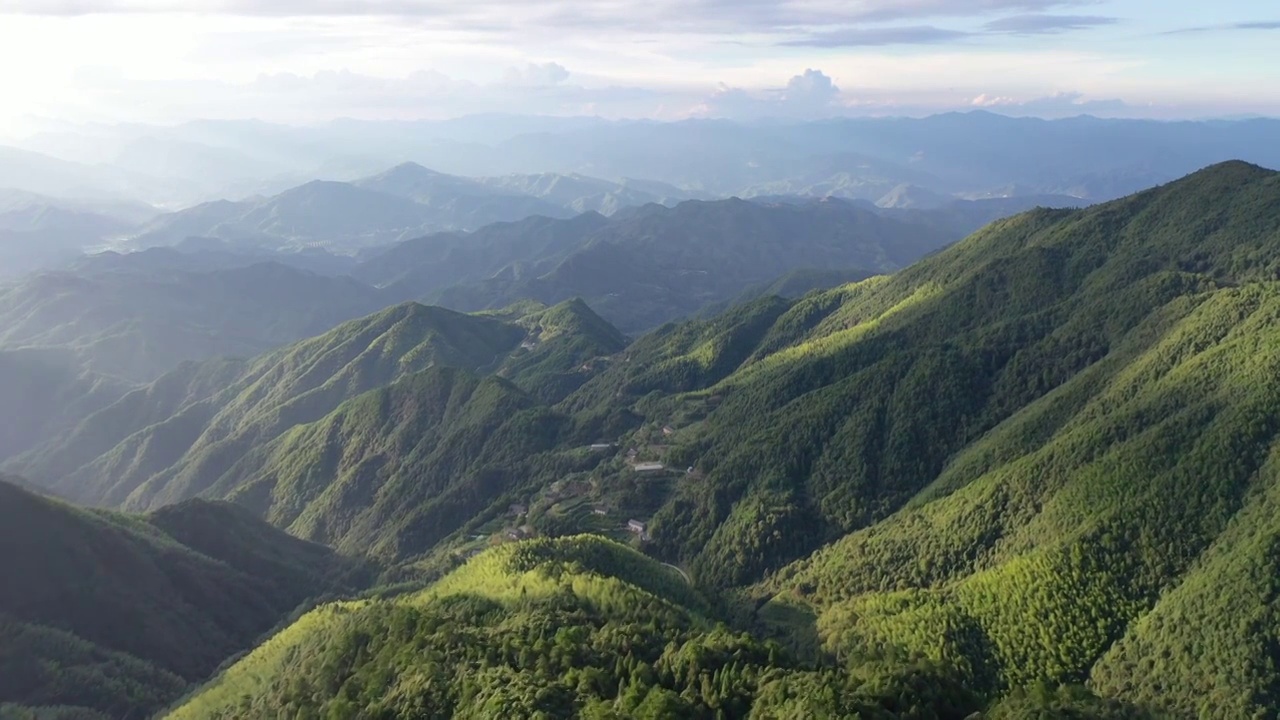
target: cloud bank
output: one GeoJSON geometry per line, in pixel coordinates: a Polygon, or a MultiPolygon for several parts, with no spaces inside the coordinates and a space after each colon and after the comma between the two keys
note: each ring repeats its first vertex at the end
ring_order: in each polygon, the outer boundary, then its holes
{"type": "Polygon", "coordinates": [[[1025,14],[1007,17],[986,23],[985,28],[988,32],[1016,34],[1053,34],[1114,24],[1118,22],[1118,18],[1097,16],[1025,14]]]}

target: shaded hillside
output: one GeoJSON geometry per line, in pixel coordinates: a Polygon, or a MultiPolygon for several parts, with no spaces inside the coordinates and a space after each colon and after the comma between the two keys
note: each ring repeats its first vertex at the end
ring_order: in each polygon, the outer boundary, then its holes
{"type": "Polygon", "coordinates": [[[129,191],[139,189],[131,181],[136,179],[117,169],[100,167],[62,160],[40,153],[12,147],[0,146],[0,188],[11,188],[34,194],[58,197],[69,197],[120,202],[129,196],[129,191]]]}
{"type": "Polygon", "coordinates": [[[359,566],[334,555],[332,551],[287,536],[231,506],[195,502],[146,517],[86,511],[30,493],[0,479],[0,671],[0,701],[29,706],[73,706],[97,711],[108,717],[144,717],[182,694],[190,683],[202,680],[224,659],[245,648],[307,598],[347,586],[347,580],[359,579],[359,566]]]}
{"type": "Polygon", "coordinates": [[[543,217],[530,217],[518,222],[492,224],[469,234],[447,233],[426,236],[395,245],[365,260],[352,273],[357,279],[382,287],[399,296],[409,298],[427,296],[466,279],[479,280],[495,276],[497,282],[508,276],[521,276],[538,267],[544,259],[564,256],[582,245],[591,234],[610,224],[610,220],[597,213],[585,213],[566,221],[543,217]]]}
{"type": "Polygon", "coordinates": [[[878,210],[888,217],[927,225],[942,230],[959,233],[966,236],[997,220],[1038,208],[1076,208],[1089,206],[1092,202],[1079,198],[1062,195],[1016,195],[1018,196],[952,200],[936,207],[920,208],[883,207],[878,210]]]}
{"type": "Polygon", "coordinates": [[[934,209],[947,204],[952,199],[921,187],[905,183],[895,187],[876,201],[876,205],[883,208],[914,209],[934,209]]]}
{"type": "Polygon", "coordinates": [[[616,182],[575,174],[540,173],[528,175],[511,175],[493,178],[481,178],[477,181],[492,187],[504,189],[543,199],[578,213],[594,211],[609,216],[627,207],[637,207],[653,203],[670,206],[687,199],[708,199],[699,194],[654,181],[623,180],[616,182]]]}
{"type": "Polygon", "coordinates": [[[131,223],[99,214],[63,208],[52,205],[35,205],[9,211],[0,211],[0,277],[9,278],[40,269],[58,266],[123,234],[135,226],[131,223]]]}
{"type": "Polygon", "coordinates": [[[432,229],[472,229],[496,222],[512,222],[536,215],[551,217],[570,217],[577,212],[567,204],[547,200],[518,188],[435,172],[415,163],[405,163],[383,173],[354,182],[356,186],[411,200],[432,210],[432,229]]]}
{"type": "Polygon", "coordinates": [[[182,271],[205,273],[218,270],[227,270],[271,262],[319,275],[340,276],[348,274],[359,263],[353,256],[334,254],[319,248],[309,248],[287,251],[248,247],[210,238],[192,238],[173,246],[155,247],[133,252],[107,251],[86,255],[67,265],[65,269],[77,272],[129,271],[135,272],[182,271]]]}
{"type": "Polygon", "coordinates": [[[0,351],[0,406],[10,409],[0,424],[0,461],[35,447],[51,436],[74,427],[82,418],[110,405],[124,395],[129,389],[126,384],[81,372],[75,358],[64,352],[23,350],[19,351],[0,351]]]}
{"type": "Polygon", "coordinates": [[[265,199],[252,199],[238,202],[217,201],[157,217],[130,240],[138,248],[176,244],[191,237],[210,237],[245,245],[279,249],[315,246],[349,250],[408,238],[437,227],[429,223],[429,209],[411,200],[345,183],[316,180],[265,199]]]}
{"type": "Polygon", "coordinates": [[[828,269],[802,268],[787,273],[769,282],[750,287],[731,300],[712,304],[703,308],[697,313],[697,317],[712,317],[726,312],[735,307],[748,304],[758,299],[771,296],[787,299],[798,298],[816,290],[825,290],[866,279],[873,274],[857,269],[828,269]]]}
{"type": "Polygon", "coordinates": [[[223,269],[191,271],[142,257],[88,259],[74,269],[36,274],[0,288],[0,348],[58,348],[76,357],[83,369],[135,382],[148,382],[186,360],[202,360],[216,356],[252,356],[282,344],[322,332],[340,323],[386,306],[383,293],[348,278],[326,278],[276,263],[243,264],[223,269]]]}
{"type": "Polygon", "coordinates": [[[159,212],[154,208],[143,203],[119,200],[66,197],[56,197],[8,187],[0,187],[0,214],[34,210],[38,212],[43,209],[50,208],[63,210],[82,215],[90,214],[99,216],[129,225],[138,225],[154,217],[159,212]]]}
{"type": "Polygon", "coordinates": [[[475,229],[492,223],[519,220],[535,215],[569,217],[576,213],[565,206],[461,177],[438,173],[413,163],[406,163],[374,176],[348,183],[316,180],[268,197],[237,201],[214,201],[155,218],[132,237],[131,242],[137,248],[173,245],[193,237],[221,239],[234,245],[272,249],[322,247],[345,252],[400,241],[434,232],[475,229]]]}
{"type": "Polygon", "coordinates": [[[469,311],[500,307],[528,298],[551,304],[577,296],[626,333],[641,331],[694,313],[706,305],[732,299],[751,286],[768,282],[791,270],[807,267],[853,267],[878,272],[895,270],[964,235],[932,226],[884,218],[871,209],[843,201],[767,205],[736,200],[684,203],[673,208],[651,205],[626,211],[609,220],[590,214],[568,221],[532,220],[517,225],[489,227],[467,236],[433,236],[405,243],[362,264],[355,276],[408,297],[424,297],[443,305],[469,311]]]}

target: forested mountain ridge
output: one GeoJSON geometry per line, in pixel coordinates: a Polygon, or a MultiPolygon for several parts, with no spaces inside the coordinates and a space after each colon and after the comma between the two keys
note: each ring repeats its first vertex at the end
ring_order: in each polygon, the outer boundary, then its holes
{"type": "Polygon", "coordinates": [[[447,233],[414,240],[359,260],[310,246],[286,251],[214,238],[189,238],[171,247],[84,256],[62,268],[44,270],[0,283],[0,348],[55,348],[76,355],[83,370],[134,383],[147,383],[182,362],[220,356],[248,357],[331,328],[337,324],[412,299],[466,311],[503,308],[530,298],[552,305],[577,297],[632,334],[731,302],[753,287],[769,285],[785,270],[819,267],[840,271],[832,275],[809,275],[822,286],[893,269],[967,233],[983,219],[1018,209],[1017,203],[970,210],[905,211],[888,220],[869,204],[795,200],[775,207],[737,201],[632,208],[611,219],[593,212],[566,219],[538,217],[490,225],[470,234],[447,233]],[[811,238],[795,253],[796,237],[811,238]]]}
{"type": "MultiPolygon", "coordinates": [[[[955,455],[905,509],[840,541],[775,579],[776,588],[794,591],[817,609],[828,647],[848,648],[887,640],[908,648],[946,627],[946,640],[930,644],[931,655],[965,655],[977,682],[997,685],[1034,679],[1090,680],[1102,691],[1189,715],[1235,717],[1274,712],[1273,631],[1249,619],[1274,612],[1265,548],[1277,535],[1268,510],[1274,490],[1273,461],[1280,396],[1272,381],[1276,371],[1276,250],[1280,245],[1280,175],[1232,163],[1025,235],[1014,255],[1046,254],[1062,269],[1057,304],[1040,295],[1028,318],[1053,317],[1052,332],[1040,342],[1033,385],[1021,391],[1036,398],[955,455]]],[[[948,424],[972,427],[973,415],[956,414],[948,424]]]]}
{"type": "Polygon", "coordinates": [[[945,668],[890,661],[867,662],[850,674],[807,668],[778,647],[708,622],[704,604],[674,571],[619,545],[593,536],[518,543],[486,551],[431,587],[414,594],[331,605],[314,610],[250,654],[166,716],[175,719],[289,716],[459,717],[657,718],[775,717],[960,718],[982,707],[979,699],[956,684],[945,668]]]}
{"type": "MultiPolygon", "coordinates": [[[[722,503],[726,487],[738,487],[742,498],[773,484],[781,508],[789,497],[813,499],[791,507],[808,521],[797,524],[839,535],[877,520],[931,482],[951,455],[1023,407],[1102,358],[1150,314],[1183,295],[1197,296],[1216,285],[1267,277],[1268,268],[1239,263],[1239,257],[1271,242],[1270,195],[1275,181],[1271,172],[1236,164],[1215,167],[1172,185],[1084,211],[1038,211],[996,223],[969,239],[897,274],[806,297],[792,304],[763,300],[712,320],[672,326],[636,342],[626,364],[617,364],[566,402],[578,411],[616,403],[617,390],[637,400],[655,391],[696,391],[661,402],[646,400],[647,413],[704,415],[693,425],[687,452],[698,458],[712,482],[689,483],[670,509],[681,539],[669,549],[691,560],[680,547],[712,551],[719,543],[698,530],[728,510],[699,498],[695,485],[715,489],[722,503]],[[801,477],[812,483],[801,496],[791,483],[801,477]],[[1193,262],[1204,265],[1196,274],[1185,268],[1193,262]],[[827,454],[853,452],[852,458],[827,454]]],[[[714,563],[718,573],[732,572],[735,561],[714,563]]],[[[725,582],[740,582],[759,572],[758,568],[725,582]]]]}
{"type": "Polygon", "coordinates": [[[698,465],[649,524],[657,555],[685,563],[706,586],[738,587],[838,537],[839,541],[784,571],[767,586],[777,597],[763,612],[793,638],[808,624],[828,651],[843,654],[885,647],[962,664],[969,686],[991,692],[1029,682],[1092,682],[1103,692],[1181,713],[1233,718],[1269,711],[1273,633],[1248,619],[1272,613],[1264,548],[1274,535],[1267,513],[1279,393],[1272,387],[1280,220],[1280,175],[1241,163],[1227,163],[1126,199],[1080,211],[1038,211],[1000,222],[905,271],[786,304],[763,300],[710,321],[667,328],[634,344],[627,363],[614,366],[565,403],[579,413],[610,406],[620,389],[652,423],[674,423],[679,441],[667,456],[698,465]],[[686,393],[654,400],[653,391],[686,393]]]}
{"type": "Polygon", "coordinates": [[[516,224],[491,226],[468,235],[444,234],[405,242],[361,264],[354,276],[407,298],[417,298],[467,312],[502,307],[522,299],[534,299],[551,305],[577,296],[624,332],[640,332],[697,312],[708,304],[730,300],[754,285],[770,282],[790,270],[816,267],[860,270],[867,273],[894,271],[966,234],[942,223],[886,218],[871,207],[840,200],[768,204],[733,199],[717,201],[688,201],[670,208],[655,204],[627,210],[610,219],[591,212],[569,220],[532,218],[516,224]]]}
{"type": "Polygon", "coordinates": [[[536,401],[499,377],[481,377],[461,369],[436,367],[402,378],[389,386],[352,398],[318,421],[298,427],[246,455],[205,491],[215,497],[227,497],[262,513],[265,518],[299,536],[352,552],[364,552],[392,561],[423,553],[484,510],[522,477],[513,470],[529,456],[555,447],[565,419],[539,407],[536,401]]]}
{"type": "Polygon", "coordinates": [[[143,717],[179,697],[192,683],[201,681],[227,657],[249,646],[305,599],[333,591],[344,591],[368,581],[361,563],[340,558],[329,549],[292,538],[230,505],[194,501],[144,517],[80,509],[39,496],[0,478],[0,580],[0,704],[80,707],[95,717],[143,717]]]}
{"type": "Polygon", "coordinates": [[[82,369],[136,383],[148,382],[187,360],[203,360],[218,356],[254,356],[277,346],[326,331],[339,323],[371,313],[392,303],[382,292],[351,279],[326,277],[273,262],[256,262],[239,266],[197,271],[138,262],[112,262],[110,257],[84,262],[73,268],[35,273],[0,287],[0,348],[57,348],[78,358],[82,369]]]}
{"type": "MultiPolygon", "coordinates": [[[[579,301],[548,308],[532,305],[511,309],[509,317],[470,315],[409,303],[342,325],[327,334],[274,351],[251,361],[216,360],[185,366],[85,419],[77,428],[12,461],[11,468],[79,502],[145,509],[204,493],[237,468],[244,469],[246,456],[261,457],[273,440],[336,412],[344,402],[431,369],[449,367],[505,377],[548,400],[556,400],[585,381],[592,371],[582,368],[590,359],[615,353],[623,347],[623,337],[579,301]]],[[[452,382],[438,372],[416,378],[416,383],[452,382]]],[[[349,408],[331,417],[344,417],[349,408]]]]}

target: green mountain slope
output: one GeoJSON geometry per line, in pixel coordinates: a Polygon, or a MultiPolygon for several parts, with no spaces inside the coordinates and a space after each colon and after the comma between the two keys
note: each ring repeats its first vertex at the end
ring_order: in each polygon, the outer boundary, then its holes
{"type": "Polygon", "coordinates": [[[769,586],[780,593],[765,614],[783,617],[785,608],[812,608],[824,647],[840,654],[885,647],[963,663],[973,685],[994,690],[1037,680],[1094,682],[1105,693],[1212,718],[1271,713],[1275,679],[1268,544],[1276,539],[1269,512],[1278,416],[1276,315],[1280,305],[1273,258],[1280,240],[1280,177],[1255,167],[1228,163],[1165,187],[1087,211],[1033,214],[1005,222],[875,287],[855,286],[832,313],[820,312],[821,299],[799,303],[789,317],[818,317],[786,351],[761,356],[718,386],[727,397],[710,419],[699,447],[717,498],[687,487],[653,531],[668,552],[691,558],[708,582],[742,583],[805,543],[790,528],[800,525],[848,536],[779,574],[769,586]],[[750,406],[787,430],[788,449],[764,430],[731,433],[714,425],[715,415],[750,406]],[[777,404],[783,382],[805,390],[804,406],[777,404]],[[718,447],[734,436],[757,453],[753,459],[718,447]],[[748,474],[735,501],[723,504],[729,477],[748,474]],[[725,518],[721,524],[686,530],[699,511],[725,518]],[[783,532],[772,544],[741,546],[772,528],[783,532]]]}
{"type": "Polygon", "coordinates": [[[478,377],[457,368],[432,368],[352,399],[315,423],[300,426],[246,456],[207,490],[214,497],[228,497],[261,512],[265,518],[299,536],[355,552],[370,552],[392,560],[423,552],[484,509],[521,477],[509,471],[528,456],[554,447],[564,421],[502,379],[478,377]]]}
{"type": "MultiPolygon", "coordinates": [[[[14,469],[56,491],[83,503],[149,508],[193,497],[218,486],[225,497],[247,476],[246,464],[227,476],[248,455],[261,459],[272,441],[301,426],[323,420],[350,399],[432,368],[452,367],[501,376],[553,400],[573,390],[594,371],[584,366],[595,357],[617,353],[625,340],[579,301],[554,307],[526,306],[506,316],[473,316],[412,304],[395,307],[251,361],[213,361],[184,367],[84,420],[74,431],[61,435],[10,463],[14,469]]],[[[396,430],[375,412],[367,411],[380,430],[396,430]]],[[[413,409],[426,413],[442,409],[443,405],[413,409]]]]}
{"type": "Polygon", "coordinates": [[[712,625],[703,613],[702,603],[674,572],[626,548],[594,537],[516,543],[485,552],[430,588],[412,595],[322,606],[272,638],[166,716],[175,720],[241,717],[425,717],[688,718],[753,717],[961,718],[979,707],[975,698],[954,684],[942,668],[886,662],[860,667],[855,674],[806,670],[774,645],[712,625]]]}
{"type": "Polygon", "coordinates": [[[708,481],[688,479],[656,524],[671,522],[673,533],[655,532],[663,551],[691,561],[702,555],[715,568],[715,582],[748,582],[792,550],[779,548],[775,559],[711,557],[722,547],[733,554],[750,545],[733,536],[737,523],[725,523],[751,497],[814,532],[813,542],[836,537],[882,519],[930,483],[954,454],[1024,407],[1104,357],[1154,322],[1211,288],[1233,279],[1179,269],[1210,251],[1194,228],[1213,221],[1229,255],[1267,238],[1254,204],[1271,192],[1269,172],[1228,165],[1132,199],[1086,211],[1040,211],[996,224],[969,240],[892,277],[872,280],[782,306],[765,302],[710,321],[656,333],[630,349],[630,361],[599,377],[568,402],[575,409],[620,391],[637,399],[654,391],[701,391],[636,407],[655,422],[682,414],[705,414],[685,435],[681,455],[695,460],[708,481]],[[1181,249],[1166,239],[1176,227],[1189,242],[1181,249]],[[1151,217],[1173,217],[1153,226],[1151,217]]]}
{"type": "Polygon", "coordinates": [[[705,586],[727,588],[748,584],[781,569],[763,588],[775,597],[761,615],[794,642],[813,632],[825,650],[845,657],[884,649],[958,664],[972,688],[989,694],[1032,682],[1091,682],[1108,694],[1186,713],[1233,718],[1268,712],[1274,693],[1268,508],[1280,396],[1276,391],[1277,248],[1280,243],[1280,175],[1232,162],[1125,200],[1081,211],[1038,211],[1002,222],[903,272],[790,302],[766,298],[713,319],[664,328],[629,347],[626,358],[560,405],[581,422],[616,415],[620,404],[638,416],[623,443],[693,472],[679,475],[649,525],[653,553],[684,565],[705,586]]]}
{"type": "Polygon", "coordinates": [[[98,711],[109,717],[141,717],[180,696],[190,683],[204,679],[223,660],[253,643],[302,601],[359,579],[360,567],[325,548],[294,539],[254,519],[233,506],[194,502],[147,517],[85,511],[32,493],[0,479],[0,697],[0,701],[29,706],[77,706],[98,711]]]}

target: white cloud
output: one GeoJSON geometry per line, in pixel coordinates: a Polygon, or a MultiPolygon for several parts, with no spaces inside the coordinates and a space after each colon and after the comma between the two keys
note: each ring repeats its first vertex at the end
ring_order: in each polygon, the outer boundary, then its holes
{"type": "Polygon", "coordinates": [[[721,84],[712,94],[693,108],[690,114],[708,117],[747,118],[777,118],[808,119],[828,117],[841,114],[843,108],[840,103],[841,93],[831,78],[820,70],[810,68],[788,80],[785,87],[753,90],[721,84]]]}
{"type": "Polygon", "coordinates": [[[970,103],[973,107],[985,108],[996,107],[1015,104],[1017,101],[1010,97],[989,95],[984,93],[972,99],[970,103]]]}
{"type": "Polygon", "coordinates": [[[1059,92],[1052,95],[1025,100],[1019,100],[1009,97],[983,94],[973,98],[970,104],[975,107],[984,108],[1011,115],[1026,115],[1051,118],[1089,114],[1103,116],[1110,116],[1132,114],[1135,108],[1120,99],[1089,99],[1081,92],[1059,92]]]}
{"type": "Polygon", "coordinates": [[[530,63],[521,68],[509,68],[503,76],[504,84],[517,87],[548,87],[557,85],[567,80],[570,75],[569,71],[563,66],[555,62],[548,62],[540,64],[530,63]]]}

